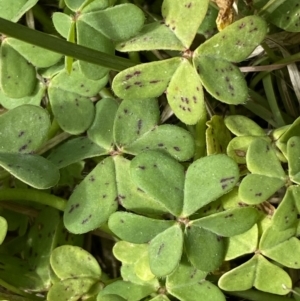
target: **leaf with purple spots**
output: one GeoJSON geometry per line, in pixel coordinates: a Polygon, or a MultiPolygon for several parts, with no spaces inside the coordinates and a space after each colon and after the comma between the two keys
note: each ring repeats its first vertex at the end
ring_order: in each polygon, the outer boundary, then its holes
{"type": "Polygon", "coordinates": [[[101,269],[96,259],[88,252],[80,247],[68,245],[64,245],[56,248],[52,251],[50,261],[51,266],[55,274],[62,280],[78,277],[78,278],[85,277],[91,277],[95,279],[100,279],[101,275],[101,269]]]}
{"type": "Polygon", "coordinates": [[[154,23],[147,24],[142,28],[138,35],[135,36],[129,40],[117,44],[116,49],[122,52],[134,51],[138,51],[163,50],[171,50],[184,51],[185,49],[182,43],[170,29],[170,28],[160,22],[152,22],[154,23]]]}
{"type": "Polygon", "coordinates": [[[167,95],[168,102],[175,115],[183,122],[190,125],[196,124],[199,119],[205,114],[204,96],[201,82],[197,73],[194,68],[187,59],[182,58],[179,66],[175,72],[166,91],[167,95]]]}
{"type": "Polygon", "coordinates": [[[242,201],[249,204],[258,204],[265,201],[275,193],[279,189],[285,185],[287,178],[279,160],[276,155],[275,151],[270,143],[260,138],[256,138],[249,146],[246,156],[247,168],[252,174],[247,175],[240,184],[239,195],[242,201]]]}
{"type": "Polygon", "coordinates": [[[235,208],[231,209],[221,212],[212,214],[206,217],[191,221],[190,224],[191,225],[205,229],[214,233],[220,236],[229,237],[241,234],[245,232],[251,228],[256,222],[258,218],[258,213],[256,209],[251,207],[245,207],[243,208],[235,208]]]}
{"type": "Polygon", "coordinates": [[[149,150],[160,150],[167,153],[177,160],[180,161],[186,161],[190,159],[194,154],[194,142],[193,138],[189,132],[182,128],[174,125],[165,124],[153,128],[151,131],[149,131],[142,136],[131,144],[124,148],[124,151],[131,154],[136,155],[142,151],[149,150]]]}
{"type": "Polygon", "coordinates": [[[36,71],[33,65],[29,63],[22,55],[14,49],[4,40],[1,45],[0,58],[1,62],[0,77],[0,81],[1,89],[6,96],[14,98],[20,98],[28,96],[32,94],[37,84],[36,71]],[[20,76],[20,70],[22,70],[22,76],[20,76]]]}
{"type": "Polygon", "coordinates": [[[243,75],[238,67],[227,61],[222,59],[217,59],[213,57],[201,56],[194,58],[194,65],[198,72],[201,82],[207,91],[215,98],[225,103],[236,105],[246,102],[248,95],[248,87],[243,75]]]}
{"type": "Polygon", "coordinates": [[[113,90],[116,95],[121,98],[126,99],[143,99],[160,96],[166,89],[171,79],[177,68],[180,63],[180,57],[174,57],[174,58],[142,64],[126,69],[117,74],[114,78],[112,85],[113,90]]]}
{"type": "Polygon", "coordinates": [[[50,129],[50,120],[48,112],[44,109],[40,107],[31,105],[22,105],[8,111],[0,116],[0,148],[1,152],[18,153],[28,154],[35,151],[46,141],[49,129],[50,129]]]}
{"type": "Polygon", "coordinates": [[[182,255],[183,247],[183,233],[180,224],[175,224],[175,225],[160,233],[150,241],[149,246],[149,258],[150,268],[153,274],[158,277],[162,277],[166,276],[170,274],[175,270],[178,265],[182,255]]]}
{"type": "Polygon", "coordinates": [[[57,167],[51,162],[43,157],[36,155],[26,154],[10,153],[6,153],[0,152],[0,166],[6,170],[19,180],[35,188],[40,189],[46,189],[55,186],[59,180],[59,171],[57,167]]]}
{"type": "Polygon", "coordinates": [[[76,188],[70,197],[64,212],[64,223],[66,228],[71,232],[77,234],[81,234],[95,229],[99,227],[108,220],[109,216],[114,212],[115,212],[118,206],[117,189],[115,179],[115,167],[112,157],[108,157],[99,163],[86,177],[76,188]]]}
{"type": "Polygon", "coordinates": [[[286,179],[286,175],[281,165],[281,163],[277,157],[273,147],[272,147],[270,143],[261,138],[256,138],[250,145],[246,157],[248,170],[254,174],[263,175],[276,178],[282,179],[283,181],[286,179]]]}
{"type": "Polygon", "coordinates": [[[169,213],[167,209],[148,194],[138,187],[133,181],[130,174],[130,165],[131,161],[127,159],[122,156],[114,156],[113,158],[115,163],[116,175],[116,180],[118,192],[118,200],[121,206],[127,209],[128,211],[133,212],[151,217],[162,217],[163,215],[169,213]]]}
{"type": "Polygon", "coordinates": [[[87,130],[94,118],[94,107],[90,98],[96,95],[107,83],[107,76],[99,80],[92,80],[88,79],[80,72],[78,62],[78,61],[73,64],[71,75],[65,69],[58,73],[50,82],[48,90],[49,99],[51,104],[52,111],[60,126],[63,130],[72,134],[79,134],[87,130]],[[64,98],[60,96],[64,94],[64,98]]]}
{"type": "Polygon", "coordinates": [[[194,60],[200,57],[209,57],[211,58],[225,60],[229,62],[240,62],[247,58],[251,53],[263,40],[267,32],[267,24],[261,17],[252,15],[243,18],[233,23],[217,34],[199,46],[194,53],[194,60]]]}
{"type": "Polygon", "coordinates": [[[141,153],[132,160],[131,165],[131,175],[133,180],[144,192],[148,194],[156,200],[172,214],[178,216],[182,209],[183,203],[184,173],[184,169],[182,165],[165,153],[157,151],[148,151],[141,153]]]}
{"type": "Polygon", "coordinates": [[[277,191],[285,185],[285,180],[276,177],[272,177],[264,175],[254,174],[248,174],[241,182],[239,189],[239,196],[242,202],[253,205],[261,203],[268,200],[277,191]]]}
{"type": "Polygon", "coordinates": [[[239,170],[237,164],[229,157],[223,154],[218,154],[201,158],[193,162],[187,170],[184,191],[184,204],[181,216],[184,217],[188,217],[207,204],[215,200],[230,191],[236,184],[239,179],[239,170]]]}
{"type": "Polygon", "coordinates": [[[55,164],[59,169],[63,168],[72,164],[88,158],[96,157],[108,154],[107,150],[99,146],[92,141],[87,137],[76,137],[78,138],[71,139],[60,145],[56,148],[53,149],[48,157],[48,160],[55,164]]]}
{"type": "Polygon", "coordinates": [[[299,0],[285,0],[281,1],[268,2],[267,4],[263,1],[254,1],[253,6],[259,10],[259,14],[263,17],[269,22],[289,32],[300,32],[300,5],[299,0]]]}
{"type": "Polygon", "coordinates": [[[122,101],[117,111],[115,118],[113,132],[115,144],[117,145],[118,149],[122,150],[131,145],[135,141],[147,133],[152,130],[158,125],[160,116],[159,107],[157,100],[152,98],[146,99],[139,98],[135,99],[127,99],[122,101]]]}
{"type": "Polygon", "coordinates": [[[26,239],[26,246],[24,250],[24,257],[28,265],[28,269],[35,270],[36,273],[43,282],[44,286],[44,290],[51,286],[51,278],[50,255],[53,250],[57,245],[56,243],[58,235],[59,230],[59,226],[61,219],[59,212],[55,209],[50,207],[46,207],[41,210],[30,229],[28,235],[26,239]]]}
{"type": "Polygon", "coordinates": [[[207,0],[198,1],[194,0],[164,0],[162,6],[162,13],[164,20],[166,26],[168,26],[182,43],[186,49],[189,49],[200,25],[205,17],[208,7],[209,1],[207,0]]]}

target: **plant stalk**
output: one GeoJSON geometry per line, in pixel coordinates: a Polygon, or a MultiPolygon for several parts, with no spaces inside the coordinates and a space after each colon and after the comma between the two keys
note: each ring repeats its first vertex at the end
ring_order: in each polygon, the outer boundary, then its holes
{"type": "Polygon", "coordinates": [[[85,61],[108,68],[113,70],[120,71],[133,66],[137,64],[132,61],[128,59],[108,54],[89,48],[66,41],[57,37],[34,30],[22,25],[0,18],[0,32],[6,35],[40,47],[68,56],[72,57],[76,59],[85,61]]]}

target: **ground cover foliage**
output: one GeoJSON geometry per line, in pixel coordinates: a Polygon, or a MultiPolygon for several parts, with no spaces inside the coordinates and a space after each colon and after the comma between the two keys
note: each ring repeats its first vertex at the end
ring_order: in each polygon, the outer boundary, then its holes
{"type": "Polygon", "coordinates": [[[300,90],[299,59],[300,5],[298,0],[152,0],[44,0],[16,1],[0,0],[0,26],[1,38],[0,63],[0,300],[24,301],[47,300],[129,301],[260,300],[299,300],[300,230],[300,121],[299,114],[300,90]]]}

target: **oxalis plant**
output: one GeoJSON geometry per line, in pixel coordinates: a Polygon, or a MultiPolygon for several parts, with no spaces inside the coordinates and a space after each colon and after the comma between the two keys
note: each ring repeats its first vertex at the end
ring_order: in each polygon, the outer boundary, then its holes
{"type": "Polygon", "coordinates": [[[233,1],[186,0],[142,1],[89,0],[17,1],[0,0],[0,29],[2,33],[0,57],[0,167],[1,188],[0,198],[0,300],[30,301],[35,300],[145,301],[244,300],[299,300],[297,284],[300,259],[299,231],[300,137],[300,120],[295,113],[292,118],[283,112],[266,88],[269,108],[253,89],[261,79],[264,87],[270,87],[269,74],[260,73],[251,81],[240,71],[240,63],[254,56],[253,66],[269,60],[278,61],[278,53],[272,50],[274,38],[265,36],[280,29],[297,33],[300,27],[299,19],[300,7],[297,0],[267,0],[239,1],[233,6],[233,1]],[[254,122],[244,108],[254,111],[255,105],[260,107],[254,122]],[[260,43],[265,51],[257,58],[260,43]],[[42,29],[45,33],[28,29],[27,27],[42,29]],[[257,103],[253,103],[251,96],[257,96],[257,103]],[[116,50],[125,57],[116,56],[116,50]]]}

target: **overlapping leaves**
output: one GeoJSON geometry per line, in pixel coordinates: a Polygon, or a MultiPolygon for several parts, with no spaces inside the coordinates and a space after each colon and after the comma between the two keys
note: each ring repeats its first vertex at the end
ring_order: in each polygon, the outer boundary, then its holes
{"type": "Polygon", "coordinates": [[[101,161],[77,187],[68,202],[64,215],[64,222],[70,231],[76,233],[84,233],[98,227],[105,222],[108,218],[117,208],[119,204],[129,210],[151,216],[164,214],[167,210],[164,206],[148,195],[141,191],[137,185],[132,182],[130,175],[130,161],[121,155],[124,154],[134,155],[149,149],[158,149],[181,161],[187,160],[193,156],[194,150],[194,144],[192,136],[185,129],[172,125],[158,125],[159,119],[159,109],[157,100],[153,99],[125,100],[119,106],[114,99],[105,98],[96,104],[96,116],[92,125],[88,131],[88,144],[84,144],[78,139],[61,146],[48,158],[61,168],[79,159],[102,155],[111,155],[101,161]],[[74,152],[74,146],[81,148],[74,152]],[[150,207],[146,206],[147,202],[152,203],[150,207]],[[68,150],[74,154],[68,156],[68,150]]]}
{"type": "Polygon", "coordinates": [[[188,220],[192,215],[207,204],[215,200],[233,188],[237,182],[239,177],[238,169],[234,161],[225,155],[212,155],[198,160],[190,165],[185,176],[182,166],[166,154],[156,151],[148,151],[138,155],[131,163],[131,175],[133,180],[144,193],[152,197],[177,219],[168,221],[146,217],[124,212],[119,212],[112,214],[109,220],[109,226],[112,231],[123,240],[134,243],[149,243],[149,259],[151,272],[159,277],[168,275],[175,270],[180,260],[183,246],[191,263],[198,269],[209,272],[215,269],[223,262],[225,254],[225,242],[223,238],[241,233],[251,228],[256,221],[257,215],[256,210],[249,207],[232,209],[195,220],[188,220]],[[156,264],[164,261],[164,265],[156,264]],[[166,186],[160,184],[166,182],[166,186]]]}
{"type": "Polygon", "coordinates": [[[225,103],[238,104],[245,102],[247,98],[247,86],[243,76],[239,70],[232,62],[239,62],[246,58],[263,39],[267,30],[265,22],[257,16],[249,16],[234,23],[198,47],[193,53],[188,50],[205,15],[208,8],[208,1],[202,1],[201,5],[196,1],[169,1],[165,0],[162,6],[163,22],[147,24],[137,36],[118,45],[118,50],[123,51],[153,50],[157,49],[180,50],[184,52],[182,59],[174,58],[163,61],[142,64],[122,71],[114,78],[113,87],[116,94],[122,98],[135,98],[138,93],[148,97],[156,97],[165,92],[171,108],[179,119],[186,124],[195,124],[204,113],[202,85],[215,98],[225,103]],[[218,84],[216,89],[216,78],[218,78],[218,84]],[[164,80],[162,80],[162,74],[164,74],[164,80]]]}

